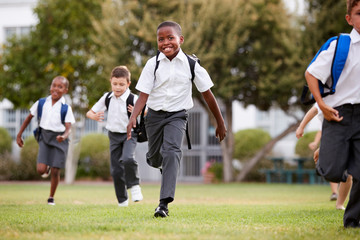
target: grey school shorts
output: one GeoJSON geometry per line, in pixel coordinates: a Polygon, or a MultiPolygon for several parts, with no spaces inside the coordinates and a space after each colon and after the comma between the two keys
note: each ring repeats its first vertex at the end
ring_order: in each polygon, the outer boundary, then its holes
{"type": "Polygon", "coordinates": [[[65,168],[65,164],[68,151],[69,141],[68,139],[64,140],[63,142],[59,143],[56,139],[57,136],[62,134],[64,133],[59,132],[55,132],[43,129],[41,131],[41,135],[39,143],[39,152],[38,154],[37,163],[42,163],[50,166],[51,167],[61,168],[65,168]]]}
{"type": "Polygon", "coordinates": [[[327,181],[335,182],[346,181],[347,173],[351,175],[356,179],[360,180],[360,104],[345,104],[335,108],[335,109],[339,111],[339,116],[343,116],[343,120],[340,122],[328,121],[324,119],[322,129],[322,136],[321,140],[318,165],[317,166],[317,170],[327,181]]]}

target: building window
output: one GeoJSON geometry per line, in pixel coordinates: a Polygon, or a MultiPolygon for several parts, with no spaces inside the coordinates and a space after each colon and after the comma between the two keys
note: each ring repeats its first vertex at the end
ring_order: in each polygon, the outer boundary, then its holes
{"type": "Polygon", "coordinates": [[[27,35],[29,34],[31,30],[31,26],[24,26],[20,27],[5,27],[4,29],[5,35],[5,39],[11,38],[12,37],[16,35],[17,36],[22,36],[27,35]]]}
{"type": "Polygon", "coordinates": [[[183,160],[183,175],[186,176],[196,177],[200,176],[200,156],[184,156],[183,160]]]}
{"type": "Polygon", "coordinates": [[[14,123],[16,120],[16,111],[12,109],[8,109],[6,110],[5,111],[5,123],[14,123]]]}

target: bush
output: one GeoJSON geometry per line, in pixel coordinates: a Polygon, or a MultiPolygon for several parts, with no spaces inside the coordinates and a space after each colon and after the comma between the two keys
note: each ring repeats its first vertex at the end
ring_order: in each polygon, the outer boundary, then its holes
{"type": "Polygon", "coordinates": [[[17,167],[17,171],[14,172],[14,178],[17,180],[34,180],[41,179],[40,175],[38,174],[36,169],[39,146],[37,142],[33,136],[30,136],[24,140],[24,145],[21,150],[20,155],[20,162],[17,167]]]}
{"type": "Polygon", "coordinates": [[[6,153],[11,153],[12,149],[12,139],[10,135],[7,130],[6,128],[0,127],[0,155],[6,153]]]}
{"type": "Polygon", "coordinates": [[[15,178],[14,174],[17,168],[17,163],[11,158],[11,154],[9,153],[5,153],[0,155],[0,181],[3,180],[11,180],[15,178]]]}
{"type": "Polygon", "coordinates": [[[295,149],[295,153],[300,157],[305,157],[310,158],[313,156],[313,152],[309,147],[309,143],[313,142],[317,131],[312,131],[314,132],[309,132],[305,134],[297,141],[295,149]]]}
{"type": "Polygon", "coordinates": [[[97,178],[99,177],[107,181],[110,177],[110,159],[109,144],[109,140],[107,136],[103,134],[89,134],[81,138],[80,147],[81,147],[79,160],[79,164],[77,174],[77,178],[85,178],[83,177],[97,178]]]}
{"type": "MultiPolygon", "coordinates": [[[[234,153],[233,157],[241,161],[243,165],[261,149],[265,144],[271,140],[271,136],[266,131],[259,129],[248,129],[244,130],[241,130],[235,133],[235,142],[234,153]]],[[[270,168],[272,163],[267,159],[265,158],[260,160],[257,164],[250,172],[246,177],[245,181],[265,181],[265,175],[261,173],[260,174],[259,169],[266,168],[270,168]]]]}

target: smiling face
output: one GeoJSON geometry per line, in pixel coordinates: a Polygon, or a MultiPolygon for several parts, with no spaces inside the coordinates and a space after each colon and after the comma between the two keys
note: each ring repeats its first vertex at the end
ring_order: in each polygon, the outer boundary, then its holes
{"type": "Polygon", "coordinates": [[[171,60],[176,56],[180,49],[180,45],[184,42],[184,40],[183,36],[178,34],[178,32],[173,28],[175,27],[167,26],[162,26],[164,27],[159,28],[157,32],[157,39],[158,47],[159,51],[163,53],[169,60],[171,60]]]}
{"type": "Polygon", "coordinates": [[[59,100],[62,96],[68,92],[68,84],[67,80],[63,77],[55,77],[52,82],[51,86],[50,87],[50,91],[53,102],[55,102],[59,100]]]}
{"type": "Polygon", "coordinates": [[[346,15],[346,19],[349,25],[353,26],[356,31],[360,34],[360,3],[358,3],[352,8],[351,13],[346,15]]]}
{"type": "Polygon", "coordinates": [[[128,88],[130,84],[130,82],[124,77],[113,77],[110,79],[111,83],[111,87],[113,92],[115,96],[116,97],[120,97],[128,88]]]}

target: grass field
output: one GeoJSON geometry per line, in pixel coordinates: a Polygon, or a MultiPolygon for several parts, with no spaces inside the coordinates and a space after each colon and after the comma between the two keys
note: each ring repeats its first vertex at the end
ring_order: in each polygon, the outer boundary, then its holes
{"type": "Polygon", "coordinates": [[[170,217],[163,219],[153,218],[153,213],[158,202],[159,184],[142,184],[144,200],[138,203],[131,202],[127,208],[121,208],[117,206],[112,183],[77,183],[73,185],[60,184],[55,198],[57,206],[47,206],[46,201],[49,190],[49,182],[29,183],[0,183],[0,239],[153,239],[288,239],[360,239],[360,229],[343,229],[342,224],[343,211],[335,210],[335,203],[329,201],[330,189],[329,185],[316,185],[254,184],[216,184],[210,185],[178,184],[175,202],[169,205],[170,217]]]}

